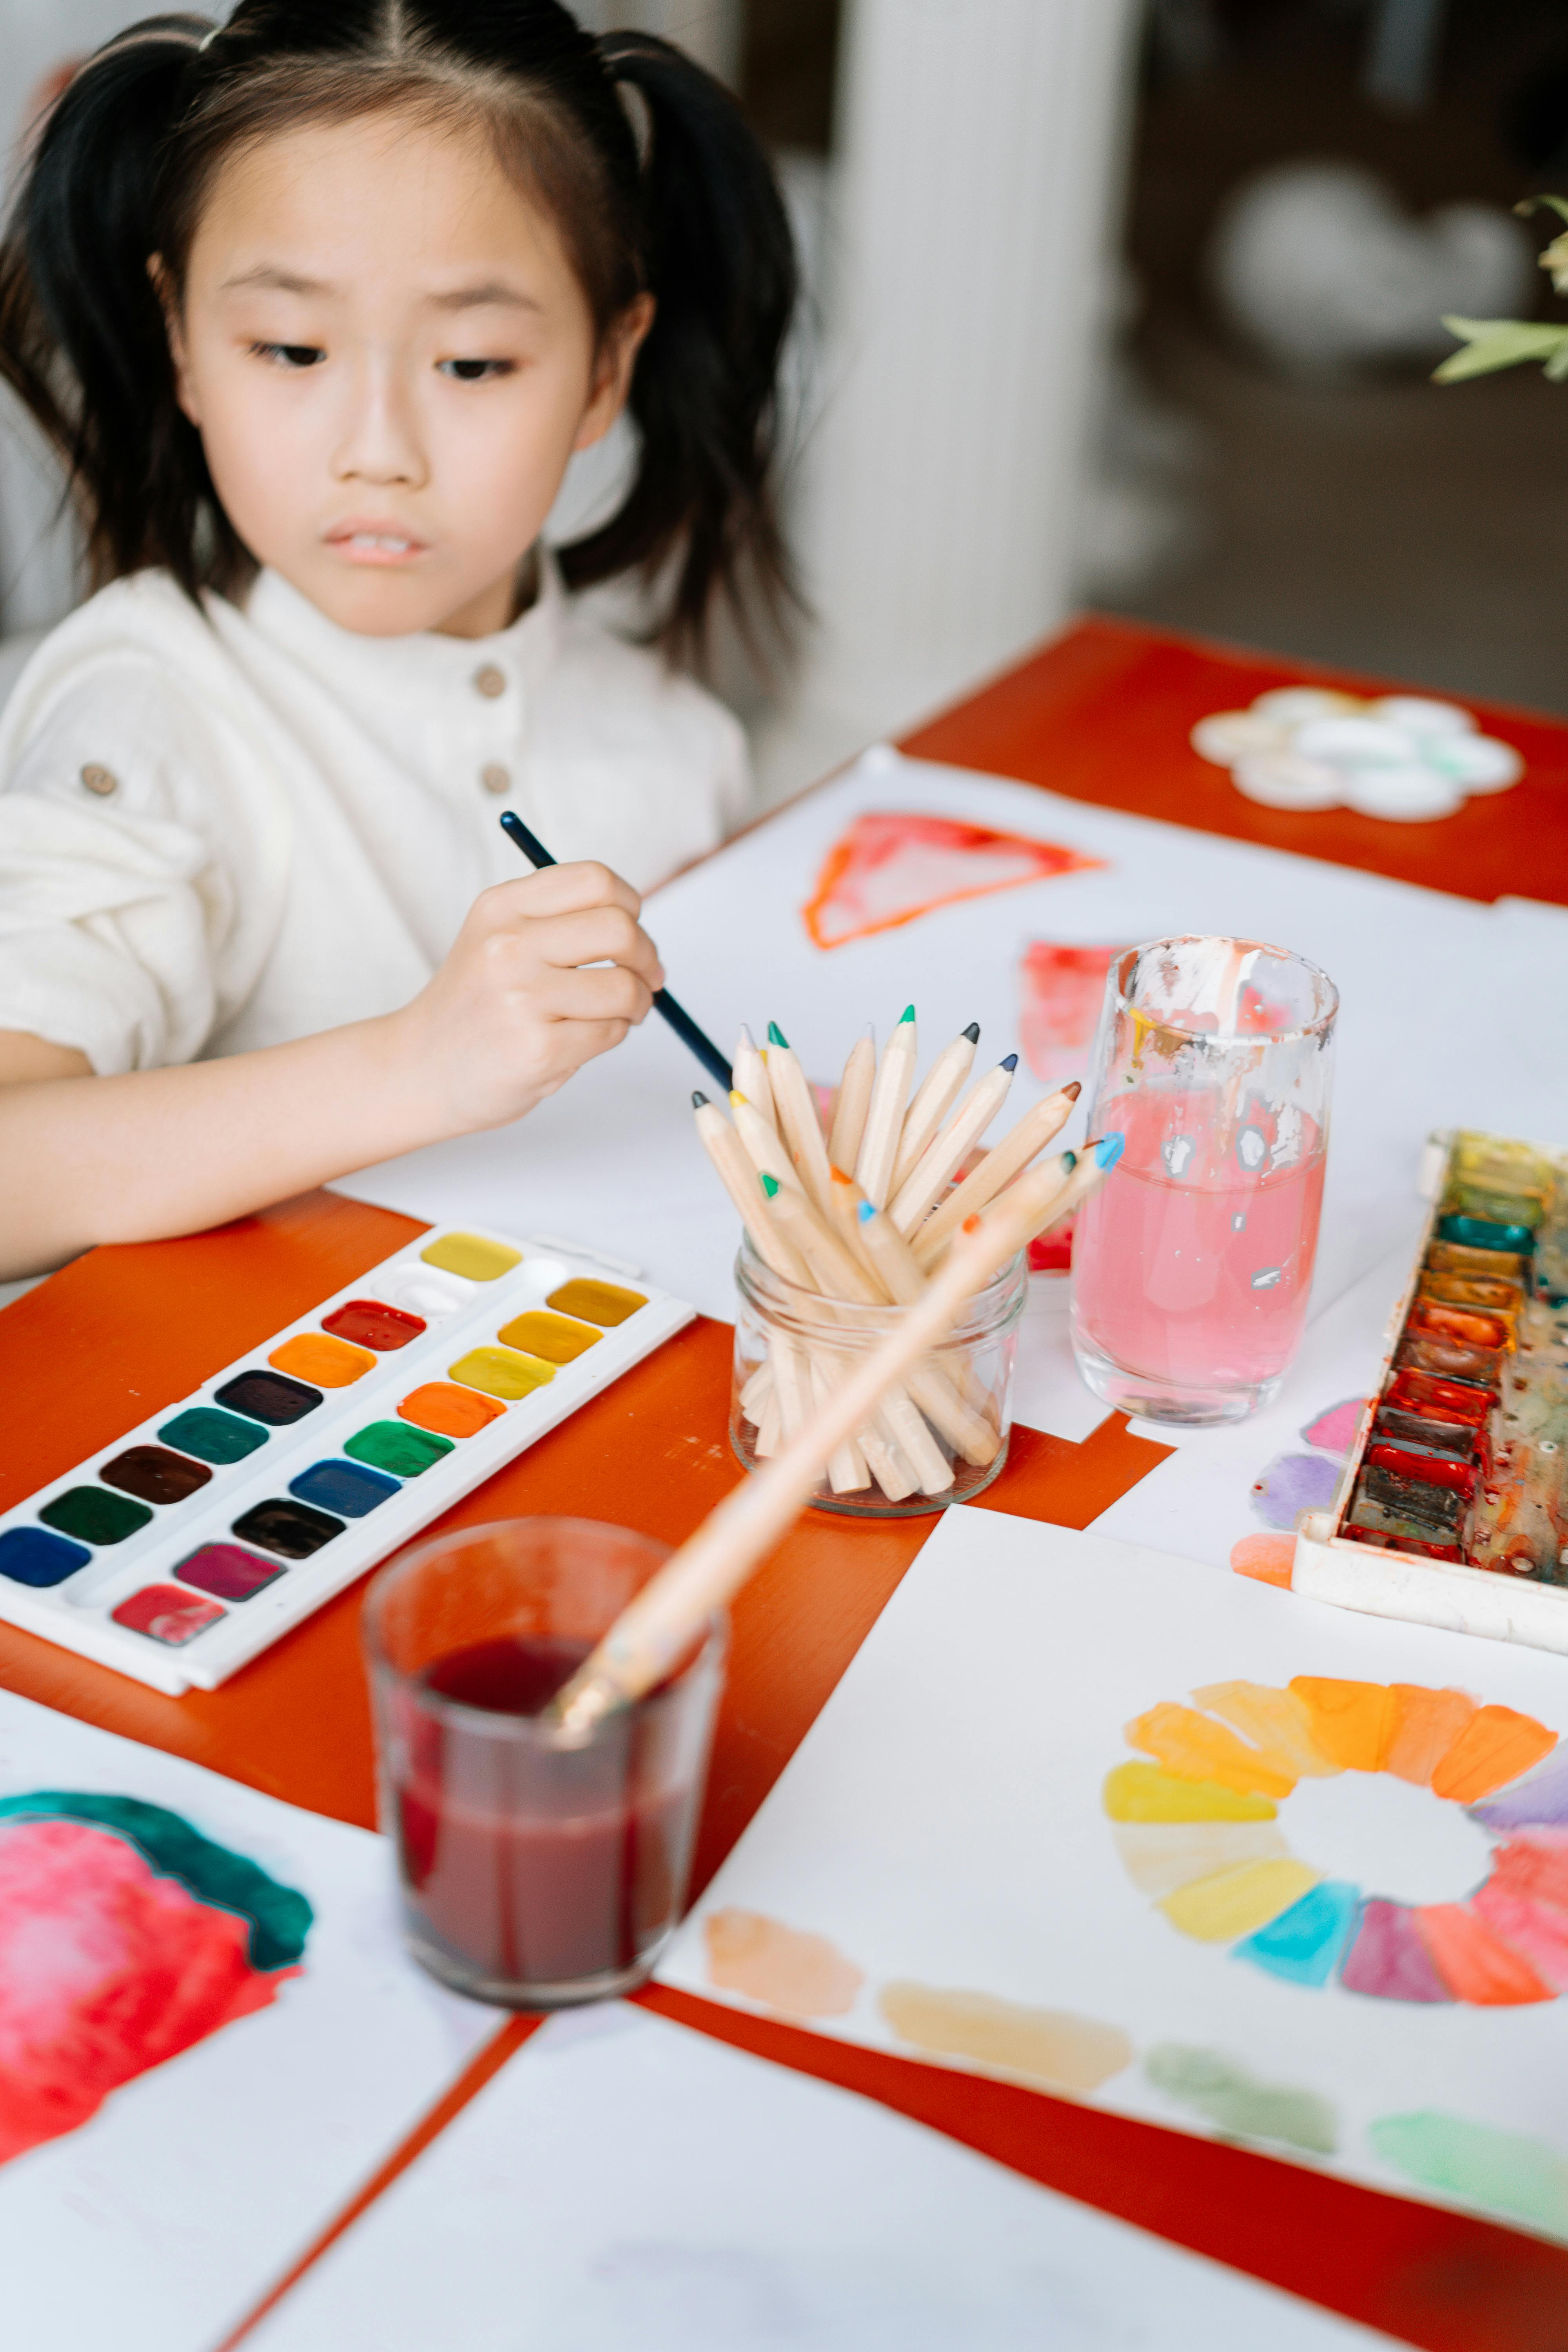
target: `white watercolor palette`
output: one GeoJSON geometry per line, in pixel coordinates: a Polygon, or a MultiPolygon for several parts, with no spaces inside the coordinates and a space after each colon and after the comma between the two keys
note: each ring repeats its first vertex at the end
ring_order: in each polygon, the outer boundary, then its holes
{"type": "Polygon", "coordinates": [[[435,1229],[0,1517],[0,1617],[171,1694],[216,1686],[693,1319],[689,1305],[644,1284],[608,1278],[605,1263],[548,1240],[522,1244],[483,1230],[435,1229]]]}

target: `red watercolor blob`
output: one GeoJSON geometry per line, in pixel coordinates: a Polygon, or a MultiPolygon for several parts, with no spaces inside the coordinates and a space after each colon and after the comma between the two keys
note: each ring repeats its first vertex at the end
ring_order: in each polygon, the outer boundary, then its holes
{"type": "Polygon", "coordinates": [[[355,1298],[323,1319],[323,1328],[344,1340],[384,1353],[407,1345],[427,1328],[421,1318],[373,1300],[355,1298]]]}

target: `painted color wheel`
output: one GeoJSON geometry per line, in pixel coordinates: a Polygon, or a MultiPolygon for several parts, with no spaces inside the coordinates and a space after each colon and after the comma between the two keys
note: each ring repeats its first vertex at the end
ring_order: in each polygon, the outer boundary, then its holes
{"type": "Polygon", "coordinates": [[[1298,1676],[1285,1689],[1237,1681],[1194,1690],[1192,1706],[1162,1702],[1125,1727],[1128,1745],[1141,1753],[1109,1772],[1102,1798],[1125,1869],[1178,1931],[1204,1942],[1229,1944],[1234,1955],[1285,1980],[1320,1989],[1335,1977],[1345,1989],[1378,1999],[1493,2006],[1549,2000],[1568,1989],[1568,1744],[1535,1719],[1501,1706],[1482,1706],[1460,1691],[1298,1676]],[[1494,1840],[1488,1877],[1461,1901],[1406,1906],[1331,1877],[1292,1855],[1278,1821],[1279,1806],[1301,1779],[1349,1772],[1387,1772],[1464,1807],[1494,1840]]]}

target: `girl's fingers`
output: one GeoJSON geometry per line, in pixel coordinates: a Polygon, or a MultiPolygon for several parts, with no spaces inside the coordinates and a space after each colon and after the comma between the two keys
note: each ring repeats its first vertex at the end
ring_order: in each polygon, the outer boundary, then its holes
{"type": "Polygon", "coordinates": [[[610,963],[637,973],[650,990],[662,984],[664,976],[656,948],[630,913],[618,907],[599,907],[537,920],[493,934],[489,946],[492,956],[543,977],[552,970],[569,971],[590,965],[610,963]]]}
{"type": "Polygon", "coordinates": [[[638,975],[621,966],[602,966],[584,970],[546,971],[531,992],[534,1003],[552,1020],[573,1023],[613,1022],[641,1023],[651,1007],[651,990],[638,975]]]}
{"type": "Polygon", "coordinates": [[[542,869],[485,890],[474,903],[487,928],[499,928],[524,919],[546,919],[601,907],[618,908],[636,919],[641,908],[640,895],[611,869],[598,861],[584,861],[542,869]]]}

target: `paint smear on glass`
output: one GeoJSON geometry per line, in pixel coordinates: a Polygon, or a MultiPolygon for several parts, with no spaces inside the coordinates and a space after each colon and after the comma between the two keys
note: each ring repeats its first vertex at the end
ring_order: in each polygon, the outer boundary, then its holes
{"type": "Polygon", "coordinates": [[[1194,1709],[1163,1702],[1128,1724],[1123,1732],[1129,1745],[1152,1754],[1167,1770],[1185,1778],[1207,1779],[1233,1790],[1275,1797],[1289,1795],[1299,1777],[1283,1757],[1246,1747],[1232,1732],[1194,1709]]]}
{"type": "Polygon", "coordinates": [[[1214,1876],[1251,1861],[1283,1857],[1289,1852],[1280,1830],[1272,1822],[1202,1822],[1188,1823],[1119,1823],[1112,1833],[1122,1864],[1133,1885],[1145,1894],[1158,1896],[1201,1879],[1214,1876]]]}
{"type": "Polygon", "coordinates": [[[1289,1589],[1292,1580],[1295,1548],[1294,1534],[1249,1535],[1237,1540],[1232,1547],[1228,1559],[1233,1571],[1283,1589],[1289,1589]]]}
{"type": "Polygon", "coordinates": [[[1374,1897],[1364,1904],[1357,1934],[1341,1972],[1341,1983],[1346,1990],[1373,1998],[1431,2003],[1450,2003],[1455,1996],[1436,1969],[1408,1906],[1374,1897]]]}
{"type": "Polygon", "coordinates": [[[1026,1065],[1036,1078],[1058,1086],[1080,1072],[1086,1048],[1092,1042],[1104,993],[1105,976],[1121,946],[1061,944],[1037,940],[1027,946],[1020,965],[1021,1013],[1019,1040],[1026,1065]]]}
{"type": "Polygon", "coordinates": [[[0,1801],[0,2162],[82,2126],[114,2090],[239,2018],[271,2004],[283,1982],[298,1973],[313,1913],[304,1895],[279,1885],[256,1864],[205,1838],[176,1814],[130,1799],[40,1790],[0,1801]]]}
{"type": "Polygon", "coordinates": [[[1342,1456],[1351,1450],[1367,1400],[1358,1397],[1342,1402],[1328,1409],[1301,1429],[1300,1434],[1304,1442],[1327,1453],[1342,1456]]]}
{"type": "Polygon", "coordinates": [[[1158,1906],[1180,1932],[1204,1942],[1230,1942],[1257,1931],[1297,1902],[1321,1879],[1322,1874],[1290,1857],[1256,1862],[1179,1889],[1160,1900],[1158,1906]]]}
{"type": "Polygon", "coordinates": [[[1279,1758],[1296,1777],[1324,1777],[1337,1774],[1342,1768],[1322,1753],[1312,1738],[1311,1717],[1302,1700],[1294,1692],[1245,1681],[1233,1681],[1199,1687],[1191,1694],[1197,1706],[1225,1719],[1258,1748],[1279,1758]]]}
{"type": "Polygon", "coordinates": [[[1556,1735],[1535,1719],[1502,1706],[1488,1705],[1479,1709],[1432,1772],[1430,1785],[1438,1796],[1464,1804],[1474,1803],[1529,1771],[1556,1748],[1556,1735]]]}
{"type": "Polygon", "coordinates": [[[1083,2093],[1092,2091],[1131,2063],[1133,2045],[1119,2028],[1073,2014],[1020,2005],[978,1992],[931,1988],[910,1982],[887,1984],[879,1997],[879,2008],[887,2023],[900,2039],[931,2053],[955,2058],[1057,2090],[1083,2093]]]}
{"type": "Polygon", "coordinates": [[[716,1988],[735,1991],[787,2014],[804,2017],[842,2016],[851,2011],[865,1980],[864,1973],[825,1937],[790,1927],[763,1915],[731,1907],[709,1915],[703,1922],[708,1978],[716,1988]]]}
{"type": "Polygon", "coordinates": [[[1415,1925],[1437,1971],[1459,2000],[1477,2006],[1516,2006],[1554,1999],[1554,1989],[1542,1980],[1523,1956],[1503,1941],[1465,1904],[1419,1906],[1415,1912],[1415,1925]]]}
{"type": "Polygon", "coordinates": [[[1268,1527],[1279,1530],[1294,1530],[1303,1510],[1325,1508],[1332,1502],[1341,1474],[1340,1464],[1322,1454],[1287,1454],[1273,1460],[1253,1483],[1249,1494],[1254,1513],[1268,1527]]]}
{"type": "Polygon", "coordinates": [[[1279,2142],[1317,2154],[1332,2155],[1339,2146],[1338,2113],[1329,2101],[1303,2088],[1261,2082],[1223,2052],[1165,2043],[1149,2053],[1143,2070],[1150,2083],[1175,2103],[1204,2116],[1226,2136],[1279,2142]]]}
{"type": "Polygon", "coordinates": [[[1323,1988],[1333,1972],[1356,1922],[1360,1906],[1359,1889],[1349,1882],[1325,1881],[1262,1928],[1235,1946],[1235,1955],[1281,1979],[1312,1988],[1323,1988]]]}
{"type": "Polygon", "coordinates": [[[1568,2158],[1546,2143],[1434,2110],[1381,2118],[1369,2126],[1367,2137],[1374,2155],[1415,2183],[1511,2216],[1552,2234],[1568,2239],[1568,2158]]]}
{"type": "Polygon", "coordinates": [[[1103,1783],[1102,1804],[1112,1821],[1136,1822],[1259,1822],[1276,1818],[1276,1803],[1263,1795],[1240,1791],[1208,1780],[1191,1780],[1166,1773],[1154,1765],[1129,1762],[1113,1768],[1103,1783]]]}
{"type": "Polygon", "coordinates": [[[874,812],[859,815],[827,853],[803,915],[809,936],[823,950],[902,925],[947,904],[1103,865],[1068,847],[954,820],[916,813],[874,812]]]}
{"type": "Polygon", "coordinates": [[[1314,1743],[1325,1755],[1343,1768],[1375,1772],[1384,1768],[1391,1742],[1395,1713],[1394,1694],[1385,1685],[1328,1678],[1296,1676],[1289,1688],[1301,1698],[1310,1716],[1314,1743]]]}
{"type": "Polygon", "coordinates": [[[1396,1704],[1395,1720],[1385,1765],[1386,1770],[1415,1785],[1430,1786],[1432,1773],[1478,1713],[1478,1703],[1463,1692],[1450,1688],[1436,1689],[1395,1684],[1392,1685],[1396,1704]]]}

